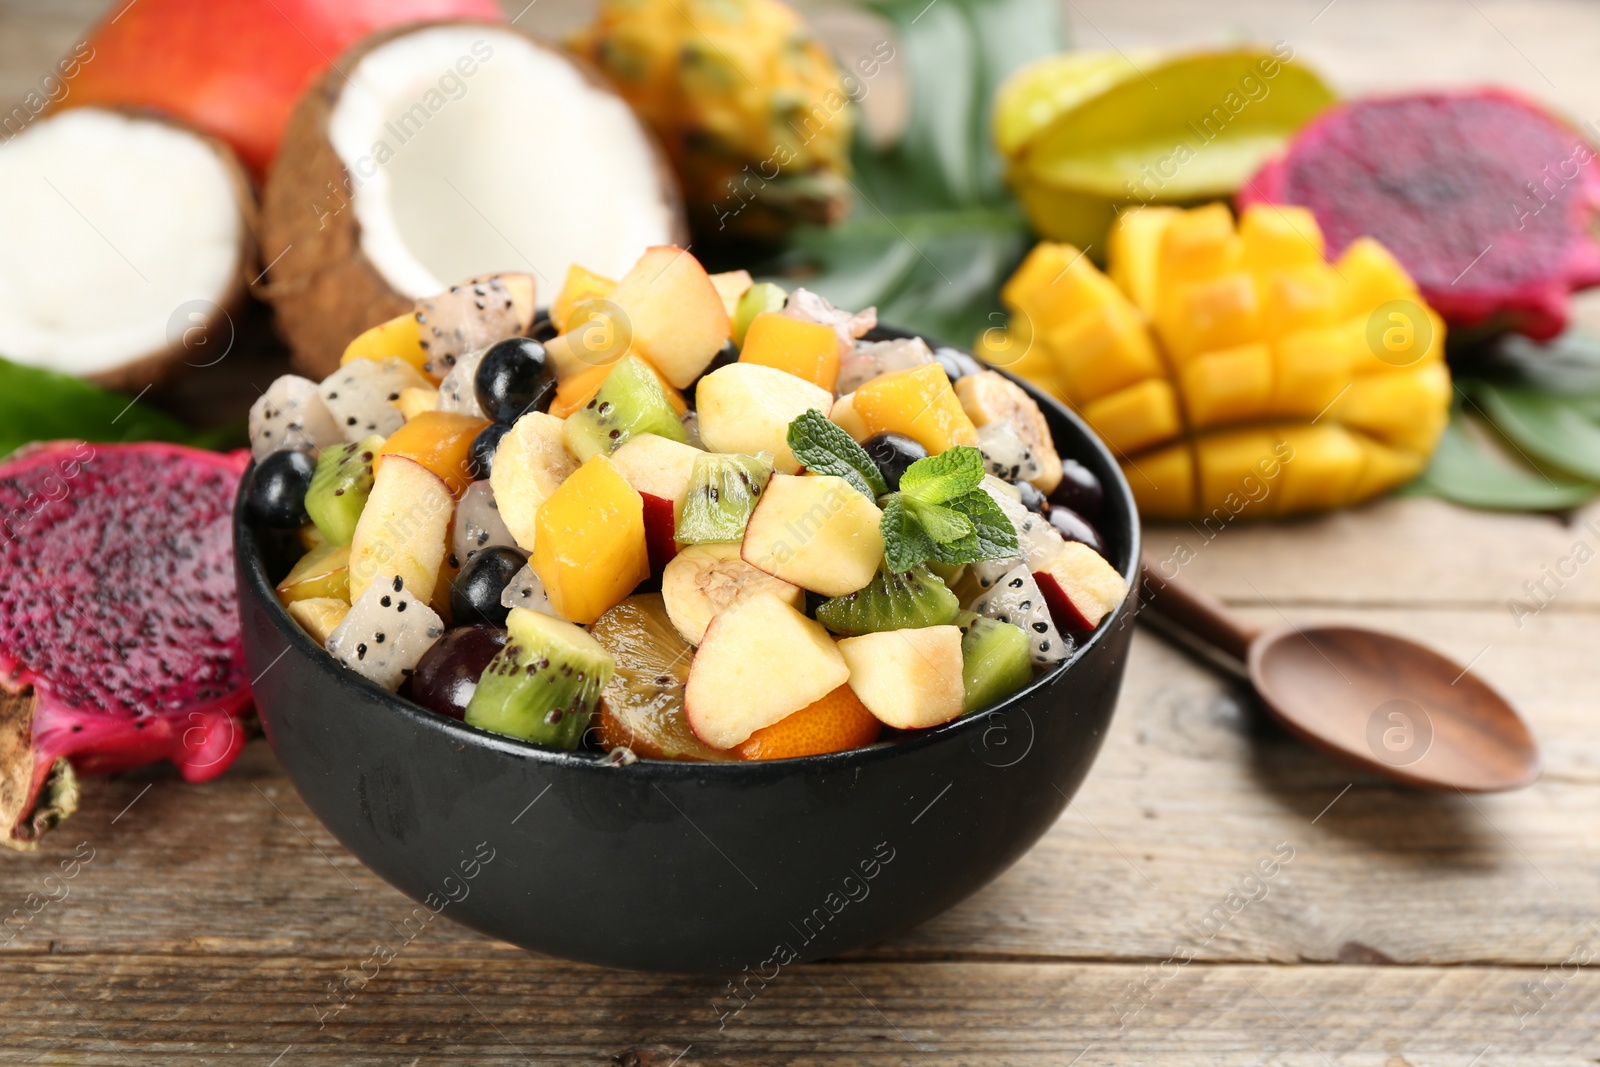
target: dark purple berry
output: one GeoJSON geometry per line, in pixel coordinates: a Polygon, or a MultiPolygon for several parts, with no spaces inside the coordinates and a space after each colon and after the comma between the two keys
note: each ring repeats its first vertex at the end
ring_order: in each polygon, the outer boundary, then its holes
{"type": "Polygon", "coordinates": [[[297,527],[309,521],[304,504],[317,465],[308,453],[297,451],[279,451],[268,456],[257,464],[252,475],[248,500],[249,511],[254,518],[265,526],[284,529],[297,527]]]}
{"type": "Polygon", "coordinates": [[[1103,488],[1098,478],[1082,464],[1070,458],[1062,458],[1063,479],[1049,495],[1049,503],[1069,508],[1092,521],[1098,521],[1101,516],[1103,500],[1103,488]]]}
{"type": "Polygon", "coordinates": [[[546,410],[552,402],[556,389],[555,367],[542,344],[529,338],[510,338],[491,347],[479,363],[474,380],[477,399],[487,416],[496,422],[512,423],[526,412],[546,410]]]}
{"type": "Polygon", "coordinates": [[[927,450],[915,440],[897,433],[881,433],[867,439],[862,446],[879,470],[891,492],[898,491],[900,480],[906,469],[915,462],[928,456],[927,450]]]}
{"type": "Polygon", "coordinates": [[[430,647],[419,662],[410,681],[411,695],[415,702],[436,713],[460,720],[483,672],[495,655],[506,644],[507,636],[505,629],[484,625],[453,627],[430,647]]]}
{"type": "Polygon", "coordinates": [[[1014,483],[1020,494],[1021,503],[1029,510],[1039,514],[1044,514],[1047,506],[1046,496],[1030,482],[1024,481],[1014,483]]]}
{"type": "Polygon", "coordinates": [[[493,460],[501,440],[512,427],[507,423],[494,423],[482,430],[475,438],[470,447],[468,461],[468,476],[475,481],[489,478],[492,468],[493,460]]]}
{"type": "Polygon", "coordinates": [[[1053,528],[1066,540],[1078,542],[1086,545],[1102,555],[1105,554],[1103,543],[1096,529],[1074,510],[1061,505],[1055,505],[1048,508],[1046,515],[1053,528]]]}
{"type": "Polygon", "coordinates": [[[503,592],[513,577],[527,564],[528,555],[519,549],[508,546],[495,546],[474,552],[452,582],[450,604],[455,621],[460,624],[485,623],[494,626],[504,626],[510,610],[501,604],[503,592]]]}
{"type": "Polygon", "coordinates": [[[934,357],[952,382],[964,377],[980,373],[984,368],[974,357],[952,348],[942,347],[934,351],[934,357]]]}

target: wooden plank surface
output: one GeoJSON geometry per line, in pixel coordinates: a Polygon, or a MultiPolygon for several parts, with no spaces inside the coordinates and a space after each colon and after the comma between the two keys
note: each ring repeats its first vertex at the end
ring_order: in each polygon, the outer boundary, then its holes
{"type": "MultiPolygon", "coordinates": [[[[190,787],[160,769],[86,782],[83,809],[32,856],[0,856],[0,913],[28,916],[0,951],[0,1064],[225,1064],[624,1063],[1102,1064],[1471,1065],[1593,1063],[1600,1054],[1600,987],[1586,961],[1600,954],[1600,732],[1594,728],[1600,585],[1588,565],[1553,585],[1548,575],[1581,539],[1600,548],[1600,508],[1565,518],[1481,515],[1429,500],[1389,500],[1333,517],[1205,534],[1182,524],[1147,531],[1158,559],[1185,543],[1193,556],[1183,570],[1257,622],[1338,618],[1419,635],[1477,669],[1522,707],[1544,744],[1545,778],[1521,794],[1473,798],[1402,791],[1307,750],[1266,721],[1241,687],[1151,633],[1137,633],[1122,702],[1099,763],[1068,812],[1031,853],[974,898],[920,928],[837,961],[792,968],[719,1029],[724,980],[621,974],[535,957],[448,923],[433,924],[377,977],[351,978],[411,906],[339,847],[306,810],[262,744],[219,781],[190,787]],[[1265,884],[1243,879],[1275,847],[1293,857],[1265,884]],[[66,863],[75,871],[63,895],[45,878],[66,863]],[[330,1016],[330,983],[346,983],[347,1006],[330,1016]]],[[[1600,4],[1236,0],[1225,5],[1073,0],[1065,10],[1084,46],[1131,49],[1180,41],[1289,40],[1348,90],[1433,82],[1508,81],[1586,118],[1600,118],[1600,4]]],[[[21,95],[106,5],[102,0],[0,0],[0,100],[21,95]]],[[[192,379],[165,402],[192,411],[272,368],[281,356],[264,346],[192,379]]],[[[583,4],[541,0],[523,22],[556,30],[581,20],[583,4]]],[[[842,35],[873,33],[857,16],[812,5],[842,35]]]]}

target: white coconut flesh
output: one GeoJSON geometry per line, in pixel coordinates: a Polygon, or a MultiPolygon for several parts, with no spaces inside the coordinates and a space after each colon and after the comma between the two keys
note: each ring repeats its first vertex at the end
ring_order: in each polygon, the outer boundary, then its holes
{"type": "Polygon", "coordinates": [[[119,369],[166,353],[181,354],[188,331],[201,328],[240,290],[247,236],[235,169],[208,140],[168,123],[85,107],[42,120],[0,146],[0,358],[88,377],[115,377],[119,369]]]}
{"type": "MultiPolygon", "coordinates": [[[[414,30],[375,47],[349,71],[328,123],[328,139],[349,173],[361,250],[389,286],[411,299],[438,292],[463,278],[496,271],[525,271],[536,275],[539,304],[549,305],[572,263],[618,278],[649,245],[672,242],[676,234],[673,196],[666,190],[651,140],[622,99],[596,85],[564,54],[512,32],[475,25],[447,25],[414,30]]],[[[320,209],[344,209],[337,201],[320,209]]]]}

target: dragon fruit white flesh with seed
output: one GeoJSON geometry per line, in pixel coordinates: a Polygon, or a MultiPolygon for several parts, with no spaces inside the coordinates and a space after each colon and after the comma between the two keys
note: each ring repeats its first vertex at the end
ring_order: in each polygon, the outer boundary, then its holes
{"type": "Polygon", "coordinates": [[[339,663],[391,691],[398,690],[425,653],[444,632],[444,620],[425,603],[412,596],[398,575],[372,583],[356,601],[340,625],[329,635],[327,649],[339,663]]]}
{"type": "Polygon", "coordinates": [[[451,369],[443,378],[439,387],[439,411],[447,413],[457,413],[479,418],[487,417],[478,401],[475,390],[475,378],[477,369],[488,349],[482,348],[464,354],[454,360],[451,369]]]}
{"type": "Polygon", "coordinates": [[[990,590],[977,598],[970,609],[980,615],[1018,626],[1027,633],[1035,666],[1047,667],[1060,662],[1070,655],[1074,647],[1071,640],[1062,636],[1053,623],[1045,598],[1026,564],[1019,564],[999,578],[990,590]]]}
{"type": "Polygon", "coordinates": [[[250,409],[248,423],[253,459],[260,461],[275,452],[287,450],[314,451],[344,441],[344,435],[324,401],[316,383],[296,375],[284,375],[273,381],[250,409]]]}
{"type": "Polygon", "coordinates": [[[120,445],[68,441],[26,448],[0,464],[0,688],[11,696],[0,702],[0,844],[25,848],[64,813],[52,801],[76,790],[71,775],[113,773],[165,759],[173,762],[188,781],[208,780],[227,769],[247,741],[250,690],[240,638],[232,552],[232,507],[248,453],[219,454],[159,443],[120,445]]]}
{"type": "Polygon", "coordinates": [[[475,553],[484,549],[498,546],[519,547],[500,514],[490,483],[484,479],[471,484],[463,494],[456,507],[452,529],[452,556],[456,566],[464,566],[475,553]]]}
{"type": "Polygon", "coordinates": [[[404,388],[431,388],[431,384],[412,365],[392,356],[380,362],[366,359],[356,359],[342,366],[322,383],[319,391],[346,442],[355,442],[373,434],[387,437],[399,429],[405,420],[396,404],[404,388]]]}
{"type": "Polygon", "coordinates": [[[999,579],[1020,562],[1025,562],[1030,572],[1039,570],[1061,553],[1066,542],[1044,516],[1029,510],[1003,487],[986,477],[982,486],[1011,522],[1016,532],[1021,555],[1004,560],[982,561],[970,565],[971,572],[982,589],[992,588],[999,579]]]}

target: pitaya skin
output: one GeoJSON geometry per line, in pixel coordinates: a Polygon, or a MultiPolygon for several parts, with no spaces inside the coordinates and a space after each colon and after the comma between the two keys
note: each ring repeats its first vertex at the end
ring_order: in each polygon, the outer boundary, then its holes
{"type": "Polygon", "coordinates": [[[249,453],[220,454],[160,443],[121,445],[56,442],[19,451],[0,468],[0,686],[14,693],[34,690],[32,805],[55,760],[66,756],[78,773],[108,774],[170,759],[188,781],[205,781],[226,771],[249,739],[241,718],[252,706],[232,574],[231,509],[249,453]]]}
{"type": "Polygon", "coordinates": [[[1506,90],[1496,88],[1458,92],[1432,92],[1363,99],[1325,111],[1297,134],[1283,155],[1266,163],[1235,195],[1240,209],[1261,201],[1310,207],[1323,231],[1331,259],[1362,234],[1381,241],[1412,275],[1425,299],[1453,328],[1485,332],[1513,329],[1537,340],[1548,340],[1567,328],[1569,292],[1600,284],[1600,246],[1590,229],[1600,205],[1600,162],[1583,134],[1542,107],[1506,90]],[[1433,136],[1421,141],[1415,134],[1425,126],[1433,136]]]}

